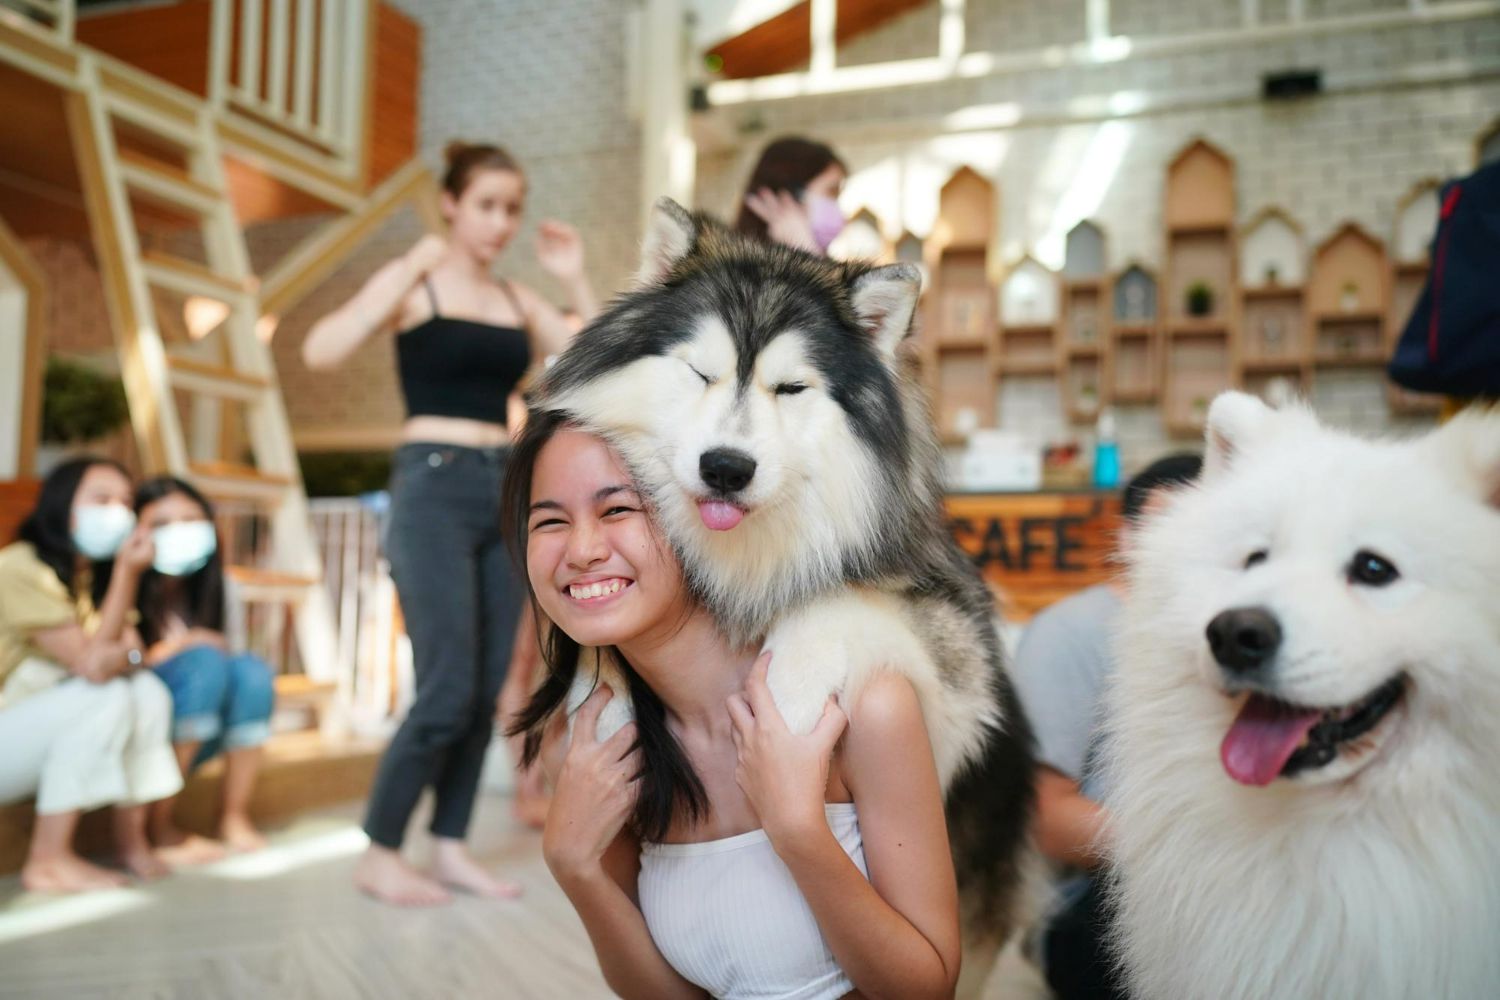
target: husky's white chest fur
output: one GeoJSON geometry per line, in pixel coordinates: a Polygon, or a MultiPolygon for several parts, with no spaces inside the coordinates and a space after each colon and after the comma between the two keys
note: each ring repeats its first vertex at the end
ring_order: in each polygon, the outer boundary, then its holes
{"type": "Polygon", "coordinates": [[[1211,408],[1204,482],[1145,528],[1134,549],[1112,719],[1113,833],[1119,888],[1118,943],[1137,997],[1248,1000],[1289,997],[1462,1000],[1500,995],[1500,726],[1500,453],[1500,415],[1467,416],[1416,442],[1372,443],[1326,431],[1304,412],[1272,412],[1250,398],[1230,393],[1211,408]]]}

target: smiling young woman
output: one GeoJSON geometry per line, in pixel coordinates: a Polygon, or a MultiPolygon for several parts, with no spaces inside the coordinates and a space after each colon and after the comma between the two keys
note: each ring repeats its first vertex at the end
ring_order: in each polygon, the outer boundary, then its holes
{"type": "Polygon", "coordinates": [[[891,673],[874,678],[846,710],[831,700],[815,730],[803,737],[790,733],[766,687],[767,655],[732,646],[693,598],[674,557],[619,459],[604,443],[552,413],[533,413],[517,444],[504,492],[503,514],[521,552],[545,641],[547,678],[519,720],[530,756],[543,755],[556,777],[543,843],[546,861],[585,924],[610,987],[624,997],[835,998],[855,995],[952,996],[959,965],[958,905],[937,773],[915,692],[907,680],[891,673]],[[628,696],[635,719],[612,734],[599,729],[610,699],[628,696]],[[625,690],[613,691],[594,672],[598,649],[620,665],[625,690]],[[575,686],[596,688],[578,710],[569,736],[566,709],[575,686]]]}

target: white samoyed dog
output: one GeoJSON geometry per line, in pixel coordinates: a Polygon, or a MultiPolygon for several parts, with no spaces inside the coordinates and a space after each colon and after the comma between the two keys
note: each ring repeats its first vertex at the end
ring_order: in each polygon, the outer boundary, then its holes
{"type": "Polygon", "coordinates": [[[1425,437],[1407,441],[1367,441],[1321,426],[1306,409],[1272,410],[1250,395],[1226,393],[1209,410],[1203,481],[1179,493],[1133,540],[1125,622],[1112,701],[1112,809],[1118,909],[1117,944],[1134,996],[1142,1000],[1477,1000],[1500,997],[1500,410],[1467,412],[1425,437]]]}

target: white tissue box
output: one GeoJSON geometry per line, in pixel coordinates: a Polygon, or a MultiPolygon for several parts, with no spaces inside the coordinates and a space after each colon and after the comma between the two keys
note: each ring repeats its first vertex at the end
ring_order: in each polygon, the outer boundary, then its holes
{"type": "Polygon", "coordinates": [[[1042,463],[1040,454],[1036,452],[969,448],[961,455],[959,466],[959,482],[965,490],[1023,491],[1039,489],[1042,479],[1042,463]]]}

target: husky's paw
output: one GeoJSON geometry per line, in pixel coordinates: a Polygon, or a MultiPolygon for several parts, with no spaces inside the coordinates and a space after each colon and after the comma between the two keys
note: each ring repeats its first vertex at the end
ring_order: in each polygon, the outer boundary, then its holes
{"type": "Polygon", "coordinates": [[[597,672],[591,669],[584,669],[582,663],[574,678],[566,702],[566,710],[568,718],[568,734],[571,741],[576,713],[581,706],[600,684],[608,683],[614,694],[600,714],[597,724],[597,740],[606,741],[628,723],[634,721],[633,704],[630,697],[627,681],[617,666],[607,663],[601,665],[597,672]]]}
{"type": "Polygon", "coordinates": [[[849,645],[843,636],[816,628],[811,617],[799,615],[796,620],[778,624],[764,646],[774,654],[768,670],[767,683],[774,700],[788,727],[795,734],[804,735],[812,731],[822,716],[830,695],[843,692],[850,670],[849,645]]]}

